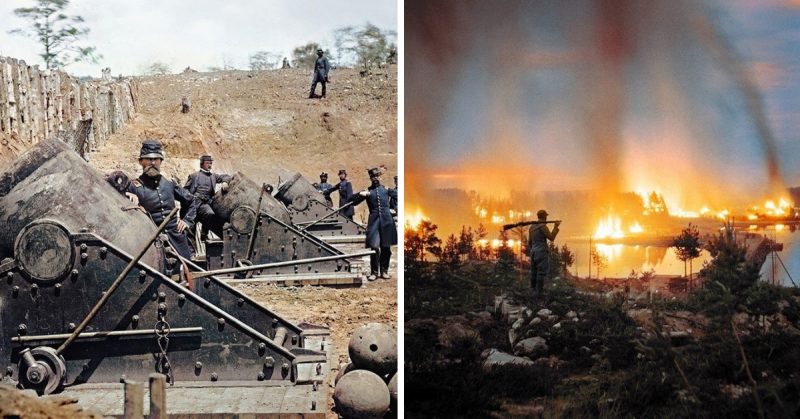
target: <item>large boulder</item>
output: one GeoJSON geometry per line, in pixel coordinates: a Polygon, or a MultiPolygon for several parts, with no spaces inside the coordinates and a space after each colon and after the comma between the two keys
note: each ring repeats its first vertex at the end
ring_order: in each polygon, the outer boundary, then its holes
{"type": "Polygon", "coordinates": [[[518,341],[514,348],[515,355],[519,355],[533,357],[544,355],[548,352],[548,347],[545,339],[537,336],[518,341]]]}

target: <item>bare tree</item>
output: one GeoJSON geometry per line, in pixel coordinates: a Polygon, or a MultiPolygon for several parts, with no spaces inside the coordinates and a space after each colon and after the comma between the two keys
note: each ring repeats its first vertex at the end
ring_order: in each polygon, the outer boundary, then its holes
{"type": "Polygon", "coordinates": [[[267,51],[259,51],[249,56],[249,62],[250,70],[268,70],[273,69],[277,67],[280,61],[281,57],[279,54],[267,51]]]}

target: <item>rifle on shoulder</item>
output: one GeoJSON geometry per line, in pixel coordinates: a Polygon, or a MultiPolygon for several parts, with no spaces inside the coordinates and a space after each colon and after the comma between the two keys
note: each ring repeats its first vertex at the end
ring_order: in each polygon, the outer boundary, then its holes
{"type": "Polygon", "coordinates": [[[536,220],[534,221],[523,221],[515,223],[503,225],[503,232],[516,227],[521,227],[536,224],[550,224],[561,223],[561,220],[541,221],[536,220]]]}

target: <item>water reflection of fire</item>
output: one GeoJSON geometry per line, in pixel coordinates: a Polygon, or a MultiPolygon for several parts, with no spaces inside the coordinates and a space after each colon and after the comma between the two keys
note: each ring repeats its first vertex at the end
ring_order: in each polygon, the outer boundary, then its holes
{"type": "Polygon", "coordinates": [[[489,219],[491,224],[500,225],[512,222],[530,219],[533,213],[529,210],[518,210],[510,209],[506,212],[501,213],[493,210],[490,216],[489,213],[489,209],[480,206],[476,206],[474,211],[480,220],[489,219]]]}

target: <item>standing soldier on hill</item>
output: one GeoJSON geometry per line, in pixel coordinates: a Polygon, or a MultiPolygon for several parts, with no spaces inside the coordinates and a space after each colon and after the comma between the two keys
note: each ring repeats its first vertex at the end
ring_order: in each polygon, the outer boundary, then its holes
{"type": "Polygon", "coordinates": [[[537,211],[537,216],[538,222],[532,224],[529,230],[528,241],[528,246],[530,251],[531,263],[531,286],[537,296],[542,296],[544,282],[549,272],[550,257],[549,252],[548,240],[554,241],[559,231],[560,221],[556,221],[552,233],[548,228],[546,223],[548,214],[544,209],[537,211]]]}
{"type": "Polygon", "coordinates": [[[326,94],[326,84],[328,81],[328,74],[331,67],[327,58],[323,56],[324,53],[322,49],[318,49],[317,54],[318,58],[315,60],[313,79],[309,99],[316,98],[315,92],[318,81],[322,84],[322,89],[320,98],[324,98],[326,94]]]}
{"type": "Polygon", "coordinates": [[[166,230],[170,243],[179,255],[187,259],[191,257],[191,249],[188,242],[187,233],[194,225],[198,202],[188,191],[182,188],[173,181],[162,177],[160,168],[164,158],[161,143],[155,140],[149,139],[143,142],[140,152],[139,163],[144,171],[139,178],[131,180],[125,194],[130,200],[144,208],[155,224],[159,225],[174,208],[176,198],[187,210],[183,219],[172,218],[167,225],[166,230]]]}
{"type": "Polygon", "coordinates": [[[371,185],[368,189],[352,196],[350,200],[356,205],[366,200],[369,208],[369,213],[366,236],[366,247],[377,252],[370,256],[371,274],[368,279],[373,280],[379,276],[385,279],[391,278],[389,271],[391,252],[391,246],[398,243],[398,235],[395,223],[389,209],[390,199],[397,199],[396,192],[386,188],[380,184],[381,168],[368,169],[371,185]]]}
{"type": "Polygon", "coordinates": [[[205,239],[210,230],[221,236],[222,227],[224,223],[215,213],[211,207],[217,183],[221,185],[221,189],[223,193],[227,191],[231,176],[226,174],[216,174],[211,172],[214,159],[211,155],[202,155],[200,158],[200,171],[190,174],[184,187],[187,190],[193,195],[198,202],[197,217],[202,224],[201,239],[205,239]]]}
{"type": "MultiPolygon", "coordinates": [[[[340,169],[338,174],[340,182],[328,189],[327,191],[323,192],[327,200],[333,191],[338,190],[339,192],[339,199],[338,204],[340,208],[347,203],[353,195],[352,186],[351,182],[346,179],[347,174],[345,169],[340,169]]],[[[352,220],[354,214],[354,210],[353,206],[350,206],[339,212],[347,218],[352,220]]]]}

